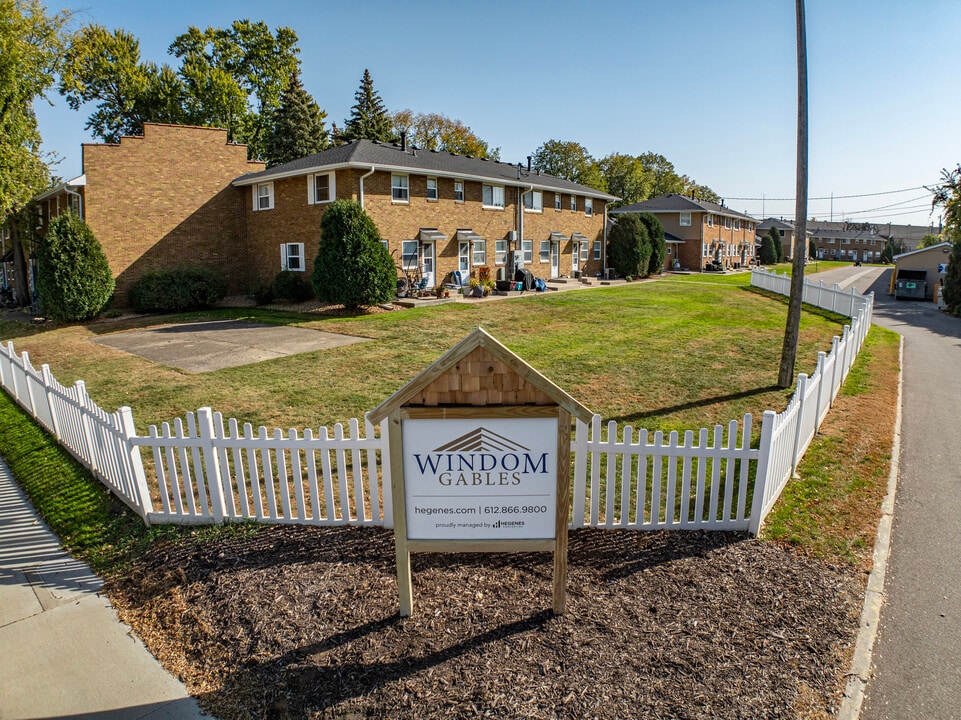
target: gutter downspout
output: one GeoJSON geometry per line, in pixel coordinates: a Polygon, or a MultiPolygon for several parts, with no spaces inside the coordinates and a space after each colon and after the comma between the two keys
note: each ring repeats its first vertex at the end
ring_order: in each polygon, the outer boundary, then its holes
{"type": "Polygon", "coordinates": [[[524,267],[523,247],[524,233],[524,213],[523,194],[533,191],[533,185],[530,185],[527,191],[522,191],[523,186],[518,186],[518,238],[514,250],[515,256],[514,268],[511,273],[512,277],[507,280],[512,280],[518,266],[517,259],[518,248],[520,248],[520,266],[524,267]]]}
{"type": "Polygon", "coordinates": [[[372,165],[369,171],[364,175],[360,177],[359,182],[359,202],[362,209],[364,209],[364,179],[372,175],[376,170],[376,166],[372,165]]]}
{"type": "Polygon", "coordinates": [[[608,276],[607,267],[607,254],[608,226],[608,210],[609,202],[605,202],[604,209],[603,225],[602,264],[602,275],[605,280],[608,276]]]}

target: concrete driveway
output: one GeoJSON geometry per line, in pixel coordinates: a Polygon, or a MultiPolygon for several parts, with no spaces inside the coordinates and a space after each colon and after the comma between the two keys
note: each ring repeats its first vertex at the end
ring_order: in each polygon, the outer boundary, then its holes
{"type": "Polygon", "coordinates": [[[333,348],[369,340],[361,338],[297,327],[269,325],[239,320],[225,320],[164,326],[150,329],[121,332],[96,338],[95,342],[160,364],[178,368],[190,373],[200,373],[249,364],[296,354],[333,348]]]}

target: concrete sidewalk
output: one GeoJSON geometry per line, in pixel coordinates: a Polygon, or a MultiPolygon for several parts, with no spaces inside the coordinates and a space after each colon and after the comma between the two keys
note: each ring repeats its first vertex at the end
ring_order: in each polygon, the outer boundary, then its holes
{"type": "Polygon", "coordinates": [[[99,593],[101,582],[84,563],[74,560],[61,547],[58,540],[37,515],[22,491],[16,484],[6,464],[0,458],[0,720],[18,720],[30,718],[79,718],[175,720],[205,717],[179,681],[170,676],[118,618],[106,598],[99,593]]]}

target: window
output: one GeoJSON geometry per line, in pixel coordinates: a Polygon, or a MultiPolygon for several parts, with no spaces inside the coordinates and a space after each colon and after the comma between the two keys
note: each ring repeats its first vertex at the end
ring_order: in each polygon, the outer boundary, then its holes
{"type": "Polygon", "coordinates": [[[602,259],[602,248],[601,241],[595,239],[593,247],[594,249],[593,258],[596,262],[602,259]]]}
{"type": "Polygon", "coordinates": [[[474,240],[472,243],[472,261],[475,266],[481,266],[486,264],[486,240],[474,240]]]}
{"type": "Polygon", "coordinates": [[[505,208],[505,198],[504,187],[484,184],[483,187],[483,194],[482,203],[484,207],[497,208],[505,208]]]}
{"type": "Polygon", "coordinates": [[[72,213],[78,216],[81,216],[80,201],[80,196],[75,194],[69,194],[69,207],[72,213]]]}
{"type": "Polygon", "coordinates": [[[710,248],[709,244],[705,242],[706,243],[702,243],[702,257],[710,257],[710,248]]]}
{"type": "Polygon", "coordinates": [[[580,245],[580,259],[582,263],[586,263],[588,259],[588,255],[589,245],[588,241],[582,241],[580,245]]]}
{"type": "Polygon", "coordinates": [[[392,177],[392,202],[401,203],[409,203],[409,193],[408,176],[394,174],[392,177]]]}
{"type": "Polygon", "coordinates": [[[389,241],[385,240],[380,241],[384,248],[388,253],[388,255],[390,251],[389,246],[389,241]]]}
{"type": "Polygon", "coordinates": [[[428,201],[438,201],[438,184],[437,178],[427,177],[427,187],[426,196],[428,201]]]}
{"type": "Polygon", "coordinates": [[[335,198],[335,188],[334,173],[325,173],[308,176],[308,204],[318,204],[332,202],[335,198]]]}
{"type": "Polygon", "coordinates": [[[785,235],[785,231],[782,229],[780,230],[779,231],[780,237],[782,237],[782,239],[785,235]]]}
{"type": "Polygon", "coordinates": [[[593,207],[592,198],[586,197],[584,201],[585,216],[593,216],[593,207]]]}
{"type": "Polygon", "coordinates": [[[739,219],[735,219],[734,222],[734,229],[736,230],[740,230],[740,221],[739,219]]]}
{"type": "Polygon", "coordinates": [[[679,215],[679,226],[686,227],[691,226],[691,212],[680,212],[679,215]]]}
{"type": "Polygon", "coordinates": [[[570,197],[570,208],[571,212],[576,212],[577,210],[577,200],[576,196],[572,194],[570,197]]]}
{"type": "Polygon", "coordinates": [[[464,192],[464,182],[460,180],[454,180],[454,200],[459,203],[463,203],[465,199],[464,192]]]}
{"type": "Polygon", "coordinates": [[[546,240],[540,242],[539,255],[539,262],[544,263],[548,263],[550,260],[550,241],[546,240]]]}
{"type": "Polygon", "coordinates": [[[507,250],[507,243],[506,239],[495,241],[495,264],[503,264],[506,262],[507,250]]]}
{"type": "Polygon", "coordinates": [[[709,227],[713,227],[714,221],[714,216],[710,214],[706,214],[705,217],[706,225],[709,227]]]}
{"type": "Polygon", "coordinates": [[[558,211],[562,210],[562,194],[558,192],[554,192],[554,208],[558,211]]]}
{"type": "Polygon", "coordinates": [[[469,272],[470,268],[470,243],[467,241],[459,241],[458,246],[459,270],[463,273],[469,272]]]}
{"type": "Polygon", "coordinates": [[[530,191],[523,194],[523,200],[525,211],[534,212],[543,212],[543,193],[540,191],[530,191]]]}
{"type": "Polygon", "coordinates": [[[268,210],[274,208],[274,193],[273,182],[257,184],[253,186],[253,207],[254,211],[268,210]]]}
{"type": "Polygon", "coordinates": [[[533,240],[522,240],[523,264],[533,264],[533,240]]]}
{"type": "Polygon", "coordinates": [[[724,220],[724,227],[728,229],[732,228],[732,219],[729,217],[725,217],[724,220]]]}
{"type": "Polygon", "coordinates": [[[285,243],[281,245],[281,266],[282,270],[297,271],[301,272],[305,271],[304,256],[304,243],[285,243]]]}
{"type": "Polygon", "coordinates": [[[419,260],[418,252],[419,240],[404,240],[402,244],[402,267],[409,270],[417,267],[419,260]]]}

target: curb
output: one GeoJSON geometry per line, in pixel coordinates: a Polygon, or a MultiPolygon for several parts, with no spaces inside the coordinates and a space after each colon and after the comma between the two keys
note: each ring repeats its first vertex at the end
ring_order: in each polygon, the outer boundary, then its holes
{"type": "Polygon", "coordinates": [[[866,687],[871,675],[873,647],[877,638],[887,564],[890,554],[890,546],[897,482],[899,470],[902,410],[903,376],[903,351],[904,339],[902,335],[899,350],[899,376],[896,414],[893,437],[891,466],[888,481],[887,492],[881,507],[881,514],[873,554],[873,568],[868,579],[855,649],[841,706],[837,716],[838,720],[859,720],[866,687]]]}

